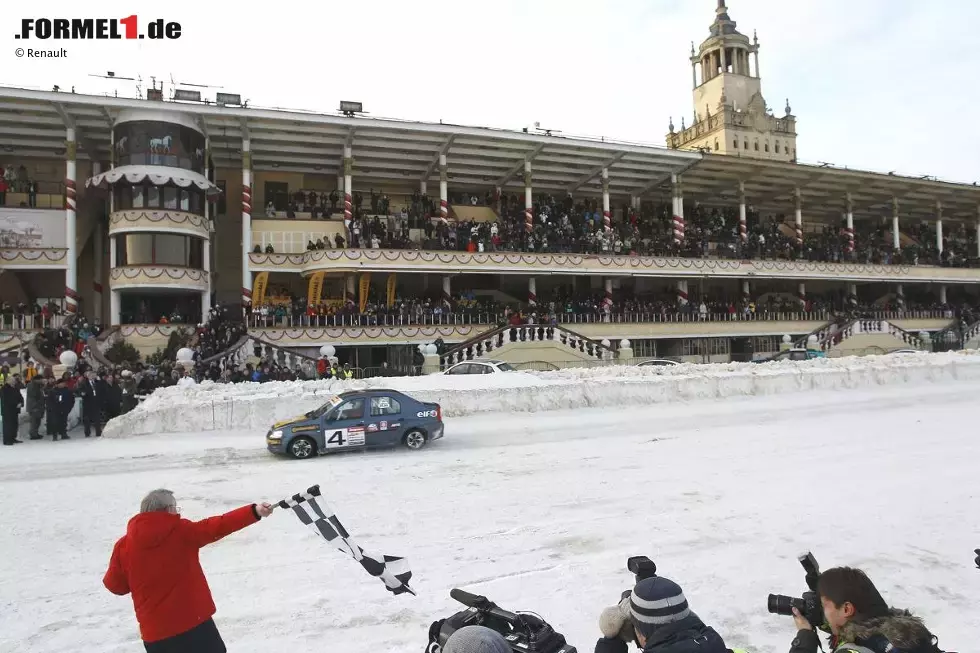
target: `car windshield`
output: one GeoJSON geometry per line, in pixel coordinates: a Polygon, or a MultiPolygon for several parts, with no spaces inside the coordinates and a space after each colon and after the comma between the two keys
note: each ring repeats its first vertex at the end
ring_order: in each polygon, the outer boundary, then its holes
{"type": "Polygon", "coordinates": [[[514,367],[504,361],[503,363],[497,363],[497,370],[504,372],[512,371],[516,371],[514,367]]]}
{"type": "Polygon", "coordinates": [[[305,413],[306,418],[314,419],[322,417],[323,415],[343,402],[342,398],[338,396],[333,396],[324,404],[315,410],[305,413]]]}

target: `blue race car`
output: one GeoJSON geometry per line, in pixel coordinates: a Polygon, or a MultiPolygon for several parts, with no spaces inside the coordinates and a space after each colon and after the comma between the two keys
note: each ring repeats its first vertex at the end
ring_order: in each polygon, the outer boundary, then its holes
{"type": "Polygon", "coordinates": [[[304,459],[331,452],[403,445],[412,451],[422,449],[429,441],[442,438],[444,433],[440,404],[418,401],[398,391],[386,389],[347,392],[333,397],[320,407],[301,416],[275,423],[266,435],[267,448],[275,454],[287,454],[298,459],[304,459]]]}

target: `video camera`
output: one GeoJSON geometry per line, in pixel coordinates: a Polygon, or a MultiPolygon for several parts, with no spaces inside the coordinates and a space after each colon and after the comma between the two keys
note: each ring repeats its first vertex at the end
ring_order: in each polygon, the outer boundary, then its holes
{"type": "Polygon", "coordinates": [[[820,598],[817,591],[817,583],[820,573],[819,566],[811,551],[798,558],[806,573],[805,580],[809,590],[803,593],[801,598],[775,594],[768,594],[768,613],[792,616],[794,606],[803,615],[812,626],[824,628],[825,619],[820,598]]]}
{"type": "Polygon", "coordinates": [[[434,622],[429,628],[429,642],[425,653],[440,653],[453,633],[462,628],[475,625],[483,626],[501,634],[515,653],[577,653],[577,649],[566,643],[565,638],[539,616],[529,613],[514,613],[502,609],[485,597],[471,594],[459,589],[451,589],[450,596],[468,608],[445,619],[434,622]]]}

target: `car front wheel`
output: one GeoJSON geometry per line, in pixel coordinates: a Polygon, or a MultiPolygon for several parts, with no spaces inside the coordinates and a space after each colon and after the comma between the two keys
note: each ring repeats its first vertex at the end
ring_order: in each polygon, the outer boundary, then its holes
{"type": "Polygon", "coordinates": [[[288,447],[288,450],[291,456],[297,459],[307,459],[313,457],[317,451],[316,443],[310,438],[306,437],[298,437],[291,441],[288,447]]]}
{"type": "Polygon", "coordinates": [[[411,450],[420,450],[426,445],[427,439],[425,433],[418,429],[413,429],[404,436],[403,441],[406,447],[411,450]]]}

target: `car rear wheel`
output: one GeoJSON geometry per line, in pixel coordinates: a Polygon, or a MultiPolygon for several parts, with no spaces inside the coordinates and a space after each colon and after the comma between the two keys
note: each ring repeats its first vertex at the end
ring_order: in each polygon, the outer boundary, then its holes
{"type": "Polygon", "coordinates": [[[297,459],[307,459],[313,457],[317,451],[316,443],[313,439],[304,436],[296,438],[289,443],[288,450],[291,456],[297,459]]]}
{"type": "Polygon", "coordinates": [[[427,439],[425,433],[417,428],[407,432],[403,438],[403,442],[406,447],[411,450],[420,450],[426,445],[427,439]]]}

